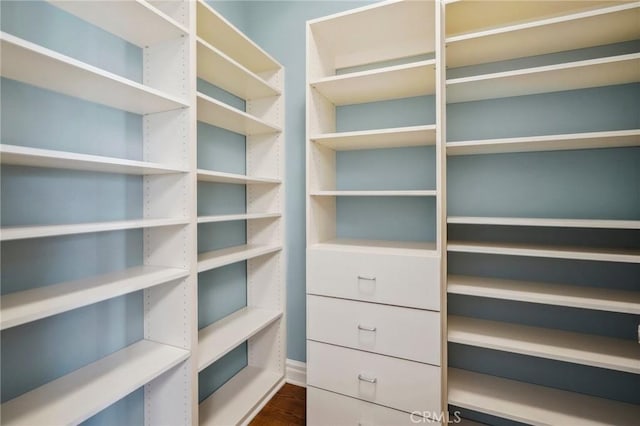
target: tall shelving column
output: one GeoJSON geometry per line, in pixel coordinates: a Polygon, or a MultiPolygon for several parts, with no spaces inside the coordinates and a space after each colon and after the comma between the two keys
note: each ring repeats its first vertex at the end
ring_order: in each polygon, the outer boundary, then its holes
{"type": "Polygon", "coordinates": [[[199,184],[218,183],[246,185],[246,213],[199,216],[198,224],[238,221],[246,221],[246,244],[198,254],[198,273],[204,272],[243,261],[247,261],[247,306],[200,329],[198,341],[198,370],[202,371],[247,341],[248,365],[199,404],[199,424],[212,425],[248,423],[284,383],[284,370],[286,355],[285,315],[284,218],[284,70],[281,65],[203,1],[197,1],[197,77],[246,101],[246,112],[203,93],[197,92],[197,120],[244,136],[246,143],[246,175],[203,169],[198,170],[199,184]]]}
{"type": "Polygon", "coordinates": [[[49,238],[125,230],[141,229],[143,242],[142,264],[125,270],[3,295],[2,300],[2,330],[26,324],[138,291],[143,290],[144,339],[4,403],[2,407],[2,425],[74,424],[84,421],[142,386],[144,390],[144,420],[146,424],[191,424],[193,417],[195,366],[189,352],[195,348],[195,211],[192,203],[195,187],[195,153],[191,123],[191,66],[190,20],[193,16],[190,2],[72,2],[51,1],[53,5],[142,49],[142,82],[136,82],[11,35],[1,33],[2,77],[72,97],[140,115],[143,130],[142,161],[20,146],[1,145],[2,165],[110,173],[142,176],[142,217],[130,220],[92,223],[50,224],[2,228],[2,241],[49,238]]]}
{"type": "MultiPolygon", "coordinates": [[[[538,192],[546,209],[530,216],[501,217],[499,196],[493,208],[480,201],[472,208],[485,214],[449,214],[448,254],[468,257],[453,263],[464,272],[448,272],[448,293],[457,300],[457,313],[448,317],[448,341],[458,346],[455,368],[449,368],[449,404],[482,414],[530,424],[636,424],[640,414],[636,393],[640,375],[640,347],[635,338],[640,302],[637,274],[640,252],[638,241],[640,222],[636,210],[620,207],[638,204],[636,184],[614,176],[634,175],[633,167],[620,161],[621,155],[637,158],[640,135],[638,118],[625,121],[597,106],[602,101],[585,94],[580,102],[594,104],[600,115],[590,123],[569,124],[574,120],[566,110],[567,121],[556,127],[575,127],[572,132],[552,132],[549,123],[526,123],[530,129],[498,138],[479,127],[473,137],[447,140],[449,162],[474,160],[487,165],[509,161],[521,163],[527,155],[538,174],[525,185],[535,185],[556,162],[572,166],[556,184],[575,192],[582,160],[597,166],[598,177],[629,189],[605,188],[629,200],[615,199],[595,189],[589,197],[576,197],[579,209],[557,207],[567,200],[556,198],[552,204],[545,193],[538,192]],[[487,262],[483,269],[473,266],[472,256],[479,256],[487,262]],[[521,278],[523,270],[538,278],[521,278]],[[524,373],[525,369],[538,368],[535,375],[524,373]],[[492,306],[492,312],[482,312],[480,306],[492,306]],[[519,262],[521,271],[514,271],[512,262],[519,262]],[[562,372],[560,382],[552,377],[562,372]],[[558,321],[545,320],[555,314],[558,321]],[[575,380],[578,374],[587,380],[575,380]]],[[[520,106],[526,105],[527,96],[557,93],[556,102],[576,91],[626,84],[624,91],[637,92],[640,79],[640,54],[636,45],[640,35],[640,3],[576,2],[475,2],[447,1],[446,13],[449,120],[462,110],[452,103],[488,101],[490,110],[501,98],[522,96],[520,106]]],[[[510,199],[512,211],[532,210],[529,202],[523,208],[510,199]]],[[[576,103],[572,114],[579,115],[581,106],[576,103]]],[[[450,206],[463,207],[457,198],[450,206]]]]}
{"type": "MultiPolygon", "coordinates": [[[[439,416],[445,403],[442,398],[441,307],[441,263],[445,204],[441,192],[444,188],[443,103],[443,69],[440,63],[442,44],[436,30],[440,12],[440,2],[388,1],[307,22],[307,414],[309,424],[341,424],[352,423],[409,424],[411,411],[427,417],[439,416]],[[339,160],[373,152],[390,155],[393,148],[430,150],[434,146],[431,160],[419,167],[433,172],[432,178],[420,178],[411,184],[394,182],[391,175],[381,186],[349,183],[342,178],[347,163],[339,160]],[[376,240],[367,234],[352,238],[343,236],[339,222],[344,203],[372,200],[397,209],[397,215],[420,216],[419,228],[429,228],[428,236],[404,236],[405,240],[376,240]],[[434,105],[433,119],[424,114],[417,125],[368,130],[343,131],[340,127],[340,107],[422,96],[434,105]],[[427,205],[427,213],[410,210],[427,205]]],[[[372,212],[365,209],[359,213],[364,218],[372,212]]],[[[390,216],[384,219],[390,223],[399,219],[390,216]]]]}

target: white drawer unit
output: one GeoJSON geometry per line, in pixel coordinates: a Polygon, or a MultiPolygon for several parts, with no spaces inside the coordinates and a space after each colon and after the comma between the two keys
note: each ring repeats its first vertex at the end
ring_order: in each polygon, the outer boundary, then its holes
{"type": "Polygon", "coordinates": [[[399,426],[426,423],[419,415],[393,409],[320,389],[308,386],[306,395],[307,401],[307,426],[325,426],[330,425],[351,426],[399,426]]]}
{"type": "Polygon", "coordinates": [[[308,253],[307,276],[307,292],[311,294],[343,298],[440,311],[440,258],[435,255],[405,255],[351,252],[336,250],[309,248],[308,253]]]}
{"type": "Polygon", "coordinates": [[[312,341],[308,341],[307,348],[307,381],[309,385],[350,396],[407,412],[419,411],[424,412],[428,411],[433,412],[440,411],[440,367],[371,353],[312,341]]]}
{"type": "Polygon", "coordinates": [[[308,339],[392,356],[440,366],[440,313],[431,311],[376,304],[318,296],[308,296],[307,301],[308,331],[308,339]]]}

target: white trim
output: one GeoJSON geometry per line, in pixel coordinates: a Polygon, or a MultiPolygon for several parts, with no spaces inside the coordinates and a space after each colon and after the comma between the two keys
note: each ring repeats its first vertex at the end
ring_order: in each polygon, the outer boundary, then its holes
{"type": "Polygon", "coordinates": [[[299,386],[306,387],[306,363],[290,359],[286,359],[286,367],[285,380],[287,383],[299,386]]]}

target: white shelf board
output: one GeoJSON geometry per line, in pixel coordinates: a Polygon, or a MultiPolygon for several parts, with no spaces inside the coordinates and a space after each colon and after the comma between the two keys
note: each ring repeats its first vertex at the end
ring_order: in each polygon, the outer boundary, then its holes
{"type": "Polygon", "coordinates": [[[460,35],[447,38],[447,67],[458,67],[572,50],[633,40],[640,38],[640,3],[636,2],[544,19],[460,35]]]}
{"type": "Polygon", "coordinates": [[[448,252],[456,252],[490,254],[565,259],[599,261],[627,263],[640,263],[640,251],[636,250],[623,250],[574,247],[550,246],[523,244],[461,241],[450,241],[447,246],[448,252]]]}
{"type": "Polygon", "coordinates": [[[281,250],[283,246],[277,245],[269,245],[247,244],[246,245],[236,246],[198,254],[198,272],[202,272],[241,261],[276,252],[281,250]]]}
{"type": "Polygon", "coordinates": [[[422,197],[427,196],[429,197],[436,196],[436,190],[331,190],[329,191],[317,191],[311,192],[310,196],[411,196],[422,197]]]}
{"type": "Polygon", "coordinates": [[[635,426],[640,415],[640,406],[608,400],[600,398],[497,377],[449,367],[448,372],[448,404],[515,421],[538,426],[547,425],[567,425],[600,426],[604,425],[635,426]]]}
{"type": "Polygon", "coordinates": [[[62,9],[133,44],[143,48],[154,44],[188,35],[189,31],[180,24],[145,0],[114,1],[89,1],[47,0],[57,7],[62,9]]]}
{"type": "Polygon", "coordinates": [[[282,311],[273,310],[250,307],[246,307],[198,331],[198,371],[201,371],[222,357],[243,342],[247,340],[271,324],[278,319],[282,317],[282,311]]]}
{"type": "Polygon", "coordinates": [[[640,315],[640,292],[628,291],[606,288],[600,288],[581,286],[509,280],[481,277],[450,275],[447,279],[448,284],[447,291],[451,294],[455,294],[551,305],[562,306],[585,309],[640,315]]]}
{"type": "Polygon", "coordinates": [[[536,327],[451,315],[447,318],[448,341],[455,343],[549,359],[636,374],[640,374],[640,345],[635,341],[536,327]]]}
{"type": "Polygon", "coordinates": [[[185,360],[189,357],[189,351],[175,347],[161,344],[146,340],[142,340],[93,363],[2,404],[2,416],[3,426],[61,425],[79,424],[185,360]]]}
{"type": "Polygon", "coordinates": [[[426,60],[417,62],[328,77],[313,82],[309,84],[335,105],[355,104],[426,95],[435,93],[435,60],[426,60]]]}
{"type": "Polygon", "coordinates": [[[197,97],[197,119],[202,122],[234,132],[248,136],[281,132],[280,128],[270,124],[251,115],[227,105],[222,102],[198,92],[197,97]]]}
{"type": "Polygon", "coordinates": [[[309,246],[309,249],[320,250],[375,253],[419,256],[432,257],[437,255],[435,243],[431,242],[398,241],[380,240],[348,239],[334,239],[318,243],[309,246]]]}
{"type": "Polygon", "coordinates": [[[359,131],[324,134],[315,135],[310,138],[313,142],[330,148],[339,151],[404,147],[435,145],[436,139],[436,129],[435,125],[416,126],[359,131]]]}
{"type": "Polygon", "coordinates": [[[117,173],[137,175],[144,175],[178,173],[187,173],[186,169],[167,167],[161,164],[139,161],[69,152],[0,144],[0,160],[2,164],[23,166],[52,168],[110,173],[117,173]]]}
{"type": "Polygon", "coordinates": [[[546,227],[580,228],[593,229],[640,229],[640,220],[615,220],[593,219],[567,219],[545,218],[527,218],[505,217],[474,217],[450,216],[446,219],[448,224],[492,225],[507,226],[546,227]]]}
{"type": "Polygon", "coordinates": [[[283,380],[283,374],[251,366],[247,366],[199,405],[199,425],[204,426],[233,425],[243,424],[247,418],[272,392],[283,380]]]}
{"type": "Polygon", "coordinates": [[[537,67],[447,80],[447,102],[452,103],[536,94],[631,83],[640,81],[640,53],[630,54],[537,67]]]}
{"type": "Polygon", "coordinates": [[[640,146],[640,129],[609,131],[552,135],[480,140],[475,140],[455,142],[446,143],[447,155],[493,154],[498,153],[567,150],[592,149],[640,146]]]}
{"type": "Polygon", "coordinates": [[[4,77],[67,95],[119,109],[139,114],[147,114],[188,107],[186,102],[177,98],[103,70],[5,33],[0,33],[1,72],[4,77]]]}
{"type": "Polygon", "coordinates": [[[261,73],[267,71],[272,71],[281,68],[280,64],[254,42],[247,37],[220,14],[202,0],[197,0],[196,5],[197,36],[214,46],[250,70],[255,73],[261,73]]]}
{"type": "Polygon", "coordinates": [[[395,1],[386,1],[309,21],[309,27],[316,38],[320,49],[327,51],[327,55],[333,58],[334,68],[342,68],[431,53],[435,50],[435,10],[433,2],[395,1]]]}
{"type": "Polygon", "coordinates": [[[198,181],[223,183],[242,184],[277,184],[281,183],[281,179],[261,177],[252,177],[244,175],[222,172],[218,172],[200,169],[197,170],[197,177],[198,181]]]}
{"type": "Polygon", "coordinates": [[[281,213],[244,213],[242,214],[213,215],[205,216],[198,216],[198,223],[203,223],[226,222],[230,221],[253,220],[276,218],[281,218],[281,213]]]}
{"type": "Polygon", "coordinates": [[[197,76],[243,99],[248,100],[279,95],[280,91],[276,88],[249,70],[202,39],[197,38],[197,76]]]}
{"type": "Polygon", "coordinates": [[[188,271],[182,269],[151,266],[138,266],[114,273],[17,292],[3,295],[0,301],[1,307],[1,316],[0,329],[5,329],[23,324],[123,295],[162,284],[188,276],[188,271]]]}

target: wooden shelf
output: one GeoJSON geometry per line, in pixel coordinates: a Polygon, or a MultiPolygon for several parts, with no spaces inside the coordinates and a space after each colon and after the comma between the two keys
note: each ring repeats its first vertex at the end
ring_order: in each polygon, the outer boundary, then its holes
{"type": "Polygon", "coordinates": [[[119,109],[139,114],[147,114],[188,107],[186,102],[177,98],[103,70],[5,33],[0,33],[0,46],[2,66],[2,76],[49,90],[119,109]]]}
{"type": "Polygon", "coordinates": [[[447,80],[447,102],[454,103],[553,92],[631,83],[640,81],[640,53],[630,54],[524,69],[447,80]]]}
{"type": "Polygon", "coordinates": [[[205,216],[198,216],[198,223],[203,223],[226,222],[231,221],[254,220],[275,218],[279,218],[282,216],[281,213],[248,213],[244,214],[215,215],[205,216]]]}
{"type": "Polygon", "coordinates": [[[167,371],[185,360],[189,357],[189,351],[175,347],[161,344],[146,340],[142,340],[93,363],[2,404],[2,414],[3,426],[27,426],[53,424],[79,424],[167,371]]]}
{"type": "Polygon", "coordinates": [[[312,33],[320,42],[331,58],[336,69],[431,53],[435,51],[435,11],[434,4],[429,2],[409,2],[387,1],[309,21],[309,27],[312,33]]]}
{"type": "Polygon", "coordinates": [[[431,197],[436,196],[436,190],[332,190],[330,191],[315,191],[310,193],[311,196],[386,196],[399,196],[422,197],[431,197]]]}
{"type": "Polygon", "coordinates": [[[593,335],[580,334],[572,332],[493,321],[450,315],[447,320],[448,338],[449,342],[538,357],[608,369],[636,374],[640,374],[640,345],[632,340],[625,340],[593,335]]]}
{"type": "Polygon", "coordinates": [[[544,19],[455,36],[447,37],[447,67],[459,67],[572,50],[633,40],[640,38],[640,8],[636,2],[544,19]]]}
{"type": "Polygon", "coordinates": [[[267,53],[251,40],[247,37],[216,11],[202,0],[197,0],[196,5],[197,31],[197,36],[216,47],[225,54],[255,73],[259,73],[280,69],[281,65],[267,53]]]}
{"type": "Polygon", "coordinates": [[[138,266],[126,270],[95,277],[52,285],[3,295],[1,301],[1,316],[0,329],[6,329],[109,299],[183,278],[188,276],[188,271],[180,269],[151,266],[138,266]]]}
{"type": "Polygon", "coordinates": [[[624,130],[554,135],[478,140],[454,142],[447,142],[447,155],[460,155],[485,154],[542,151],[570,150],[640,146],[640,128],[631,130],[624,130]]]}
{"type": "Polygon", "coordinates": [[[356,104],[431,94],[435,93],[435,60],[427,60],[418,62],[353,73],[327,77],[310,83],[312,87],[336,105],[356,104]]]}
{"type": "Polygon", "coordinates": [[[629,263],[640,263],[640,251],[632,250],[599,249],[595,248],[550,246],[522,244],[510,244],[483,242],[453,241],[448,243],[447,250],[450,252],[457,252],[504,255],[567,259],[629,263]]]}
{"type": "Polygon", "coordinates": [[[154,163],[116,158],[68,152],[0,144],[0,160],[2,164],[35,167],[51,168],[97,172],[139,175],[144,175],[178,173],[187,173],[186,169],[167,167],[163,165],[154,163]]]}
{"type": "Polygon", "coordinates": [[[220,267],[241,261],[276,252],[281,250],[283,246],[277,245],[266,245],[249,244],[245,245],[237,246],[203,253],[198,255],[198,272],[202,272],[220,267]]]}
{"type": "Polygon", "coordinates": [[[519,281],[480,277],[449,275],[447,293],[532,303],[544,304],[594,310],[640,315],[640,292],[618,290],[604,287],[600,288],[570,285],[519,281]]]}
{"type": "Polygon", "coordinates": [[[198,334],[198,371],[201,371],[222,357],[243,342],[247,340],[277,320],[282,317],[282,312],[273,310],[249,307],[240,310],[200,330],[198,334]]]}
{"type": "Polygon", "coordinates": [[[458,224],[510,226],[541,227],[554,227],[575,228],[596,229],[600,228],[605,229],[640,229],[640,220],[615,220],[593,219],[567,219],[545,218],[527,218],[505,217],[472,217],[450,216],[446,219],[448,224],[458,224]]]}
{"type": "Polygon", "coordinates": [[[273,86],[202,39],[197,38],[197,76],[227,91],[240,98],[247,100],[279,95],[280,91],[273,86]]]}
{"type": "Polygon", "coordinates": [[[57,7],[142,48],[161,42],[186,36],[189,32],[186,28],[153,6],[149,1],[137,0],[111,2],[107,1],[97,1],[89,2],[83,1],[47,0],[57,7]]]}
{"type": "Polygon", "coordinates": [[[354,252],[361,252],[404,255],[409,255],[413,256],[420,255],[431,257],[437,255],[435,243],[431,242],[398,241],[378,240],[349,239],[334,239],[311,245],[308,249],[354,252]]]}
{"type": "Polygon", "coordinates": [[[6,241],[22,239],[51,237],[56,236],[103,232],[168,226],[180,226],[189,224],[189,219],[143,219],[106,222],[84,223],[53,225],[21,226],[11,227],[5,227],[0,229],[0,241],[6,241]]]}
{"type": "Polygon", "coordinates": [[[243,175],[221,172],[210,171],[201,169],[198,169],[197,174],[198,181],[207,182],[227,183],[238,184],[277,184],[281,183],[281,179],[260,177],[251,177],[243,175]]]}
{"type": "Polygon", "coordinates": [[[359,131],[324,134],[312,136],[311,141],[338,151],[406,147],[435,145],[436,139],[436,129],[435,125],[424,125],[417,126],[359,131]]]}
{"type": "Polygon", "coordinates": [[[251,115],[227,105],[215,99],[198,92],[197,97],[197,119],[202,122],[237,133],[249,136],[261,134],[276,133],[282,130],[278,127],[270,124],[251,115]]]}
{"type": "Polygon", "coordinates": [[[210,426],[244,424],[266,400],[283,382],[283,375],[273,371],[265,370],[252,366],[247,366],[208,398],[200,403],[199,410],[199,424],[210,426]]]}
{"type": "Polygon", "coordinates": [[[533,425],[582,425],[587,426],[604,425],[635,426],[640,415],[640,406],[585,395],[521,382],[453,368],[448,369],[448,402],[452,405],[515,421],[533,425]]]}

